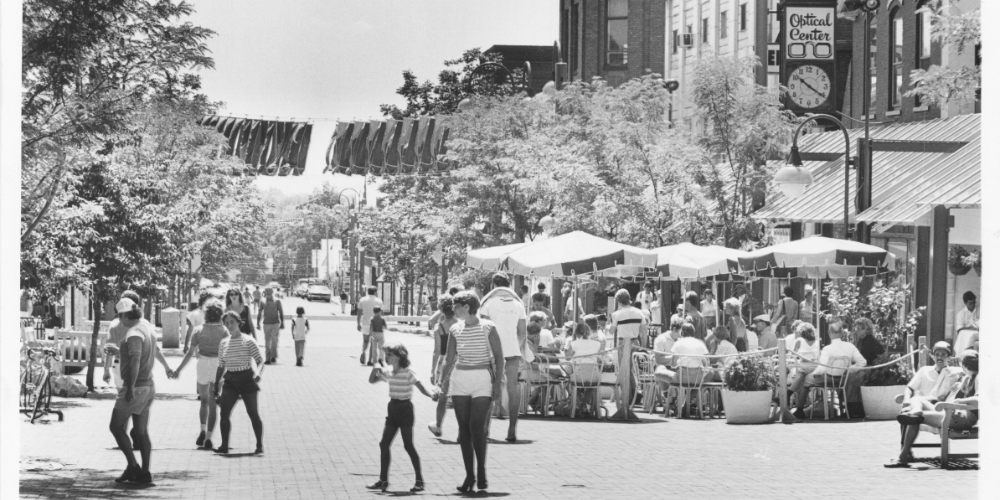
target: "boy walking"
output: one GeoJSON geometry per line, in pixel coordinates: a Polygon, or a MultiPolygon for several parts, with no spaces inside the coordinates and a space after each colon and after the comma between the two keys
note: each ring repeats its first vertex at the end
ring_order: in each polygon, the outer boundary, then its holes
{"type": "Polygon", "coordinates": [[[296,317],[292,319],[292,333],[295,346],[295,350],[297,361],[296,366],[302,367],[303,365],[305,340],[310,328],[308,320],[304,316],[305,311],[303,307],[297,307],[296,312],[296,317]]]}
{"type": "Polygon", "coordinates": [[[382,349],[384,345],[384,332],[387,326],[386,322],[382,316],[382,310],[380,306],[373,309],[373,316],[370,322],[371,340],[371,346],[372,352],[369,357],[370,360],[374,359],[377,354],[379,364],[383,365],[382,349]]]}

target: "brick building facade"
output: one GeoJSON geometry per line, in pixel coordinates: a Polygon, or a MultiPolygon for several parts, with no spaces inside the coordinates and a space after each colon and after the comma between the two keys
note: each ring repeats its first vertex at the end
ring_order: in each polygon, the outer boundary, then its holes
{"type": "Polygon", "coordinates": [[[568,81],[589,81],[597,75],[613,85],[619,85],[628,80],[650,72],[664,75],[666,4],[663,0],[560,0],[560,56],[568,65],[568,81]]]}

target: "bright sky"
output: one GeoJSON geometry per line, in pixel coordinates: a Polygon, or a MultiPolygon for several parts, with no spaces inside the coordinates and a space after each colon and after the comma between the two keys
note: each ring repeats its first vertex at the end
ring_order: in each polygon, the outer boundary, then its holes
{"type": "Polygon", "coordinates": [[[380,118],[379,104],[404,102],[394,91],[402,84],[402,70],[412,69],[420,80],[434,79],[444,67],[443,60],[458,58],[464,50],[478,46],[484,50],[493,45],[551,45],[558,37],[558,0],[285,0],[188,0],[197,10],[190,20],[195,24],[218,32],[208,43],[216,64],[216,70],[202,72],[203,90],[213,101],[225,101],[227,114],[316,120],[305,175],[298,177],[262,177],[258,182],[261,188],[275,187],[287,193],[308,193],[324,182],[361,189],[362,178],[323,174],[325,152],[337,120],[360,120],[380,118]]]}

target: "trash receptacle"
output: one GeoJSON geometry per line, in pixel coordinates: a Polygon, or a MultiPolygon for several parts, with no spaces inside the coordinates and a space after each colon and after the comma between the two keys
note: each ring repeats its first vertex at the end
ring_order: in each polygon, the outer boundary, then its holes
{"type": "Polygon", "coordinates": [[[162,348],[177,348],[181,345],[179,339],[181,330],[182,310],[170,307],[162,310],[161,314],[162,328],[162,348]]]}

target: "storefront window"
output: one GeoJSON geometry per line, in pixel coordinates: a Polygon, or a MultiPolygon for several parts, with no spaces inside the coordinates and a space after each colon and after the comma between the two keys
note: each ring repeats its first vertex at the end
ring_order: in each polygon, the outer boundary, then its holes
{"type": "Polygon", "coordinates": [[[607,6],[607,57],[606,62],[610,65],[623,65],[627,64],[628,31],[628,0],[609,0],[607,6]]]}

